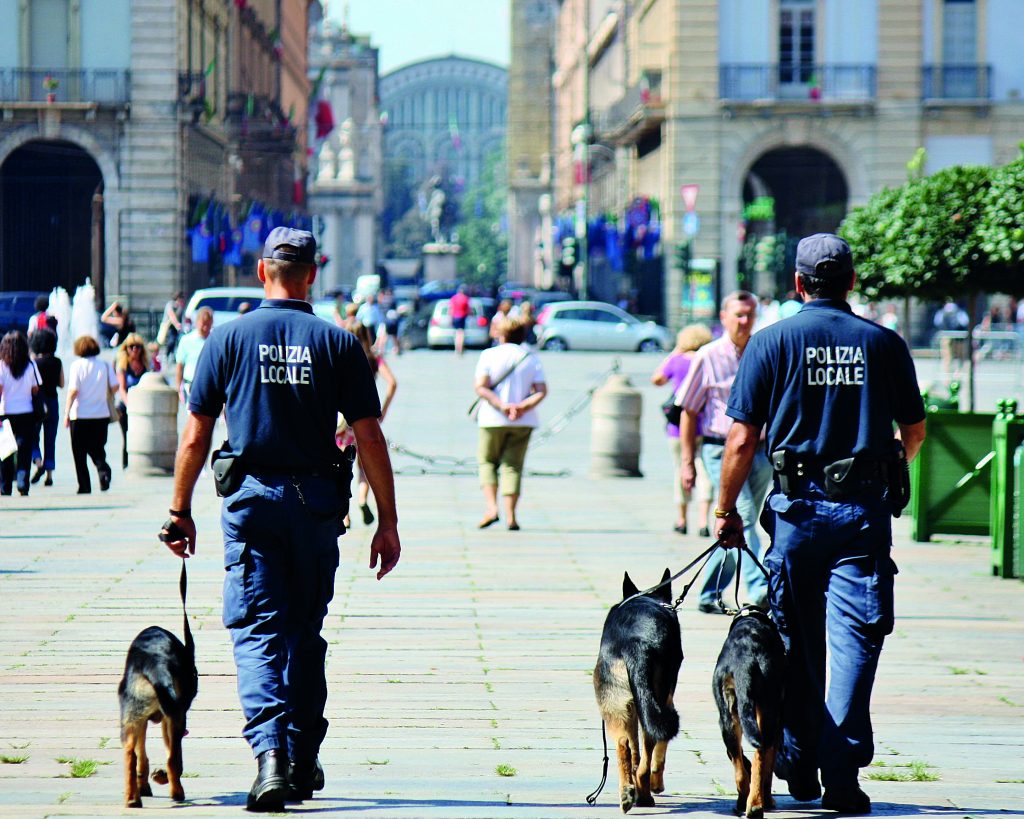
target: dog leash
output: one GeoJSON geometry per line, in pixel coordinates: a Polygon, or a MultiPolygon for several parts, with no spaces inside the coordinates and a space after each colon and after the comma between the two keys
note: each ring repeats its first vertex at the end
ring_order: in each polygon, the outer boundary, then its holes
{"type": "Polygon", "coordinates": [[[764,576],[766,581],[770,579],[769,572],[745,542],[737,550],[737,563],[735,571],[734,588],[735,608],[730,608],[725,602],[722,595],[720,579],[724,568],[724,561],[719,567],[715,587],[719,589],[716,603],[721,611],[728,616],[735,616],[742,608],[739,600],[743,553],[747,554],[764,576]]]}
{"type": "Polygon", "coordinates": [[[590,794],[586,798],[587,803],[592,806],[596,804],[598,798],[606,783],[608,770],[609,759],[606,732],[604,721],[602,719],[602,737],[604,752],[602,777],[600,782],[596,789],[590,794]]]}
{"type": "MultiPolygon", "coordinates": [[[[618,606],[620,607],[633,600],[650,594],[673,582],[692,568],[703,559],[709,559],[712,553],[721,546],[721,541],[717,540],[682,569],[670,577],[647,589],[639,591],[623,600],[618,606]]],[[[675,608],[682,602],[693,581],[684,588],[684,591],[671,607],[675,608]]],[[[699,576],[699,570],[695,576],[699,576]]]]}
{"type": "Polygon", "coordinates": [[[195,646],[193,636],[190,627],[186,608],[187,586],[187,577],[186,562],[183,558],[179,582],[179,588],[182,605],[184,626],[185,642],[186,648],[194,658],[195,653],[195,646]]]}

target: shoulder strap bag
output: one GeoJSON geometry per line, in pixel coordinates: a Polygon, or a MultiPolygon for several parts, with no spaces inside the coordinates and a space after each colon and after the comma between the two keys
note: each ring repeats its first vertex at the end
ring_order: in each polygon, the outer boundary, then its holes
{"type": "MultiPolygon", "coordinates": [[[[497,387],[505,380],[531,355],[531,351],[527,350],[519,360],[496,381],[489,386],[493,390],[497,387]]],[[[467,415],[472,418],[476,412],[482,397],[477,396],[467,411],[467,415]]]]}

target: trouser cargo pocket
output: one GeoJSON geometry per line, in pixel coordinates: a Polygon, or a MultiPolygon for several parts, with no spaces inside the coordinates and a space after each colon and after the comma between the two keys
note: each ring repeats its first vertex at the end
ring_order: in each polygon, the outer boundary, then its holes
{"type": "Polygon", "coordinates": [[[232,542],[225,544],[224,551],[225,574],[223,592],[223,626],[230,628],[242,625],[249,619],[252,610],[253,590],[252,563],[249,551],[244,544],[232,542]]]}

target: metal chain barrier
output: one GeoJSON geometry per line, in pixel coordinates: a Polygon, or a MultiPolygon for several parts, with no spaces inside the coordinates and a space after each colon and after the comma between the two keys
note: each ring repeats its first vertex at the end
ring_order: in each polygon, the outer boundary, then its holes
{"type": "MultiPolygon", "coordinates": [[[[444,455],[433,455],[414,451],[398,443],[389,441],[388,446],[393,453],[406,456],[420,463],[393,468],[394,474],[407,475],[442,475],[449,476],[477,474],[477,462],[475,457],[459,457],[444,455]]],[[[595,391],[612,375],[621,371],[621,360],[616,358],[610,367],[605,371],[585,390],[572,401],[566,409],[538,430],[531,438],[530,447],[541,446],[568,426],[571,420],[588,406],[595,391]]],[[[572,471],[565,469],[555,471],[527,469],[526,474],[530,476],[555,477],[569,477],[572,471]]]]}

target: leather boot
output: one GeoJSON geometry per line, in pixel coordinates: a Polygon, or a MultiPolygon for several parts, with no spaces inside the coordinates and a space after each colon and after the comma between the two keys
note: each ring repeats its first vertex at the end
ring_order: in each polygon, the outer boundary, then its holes
{"type": "Polygon", "coordinates": [[[314,791],[320,791],[324,789],[325,783],[325,775],[318,758],[314,758],[311,762],[305,763],[291,762],[288,767],[289,799],[297,801],[310,800],[314,791]]]}
{"type": "Polygon", "coordinates": [[[246,808],[250,811],[261,812],[282,811],[288,790],[287,776],[288,762],[286,753],[280,749],[269,749],[258,756],[258,773],[248,795],[246,808]]]}

